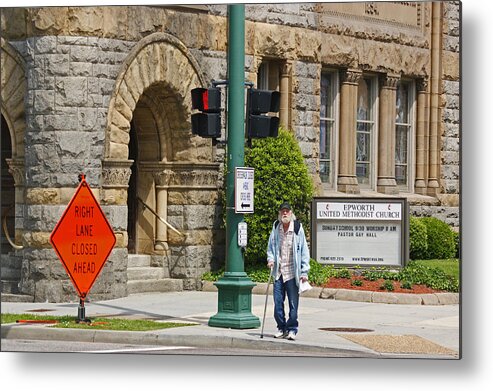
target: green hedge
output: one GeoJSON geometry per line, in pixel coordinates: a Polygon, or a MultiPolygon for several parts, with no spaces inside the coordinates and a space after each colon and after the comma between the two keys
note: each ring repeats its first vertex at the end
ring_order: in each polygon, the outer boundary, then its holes
{"type": "Polygon", "coordinates": [[[450,226],[444,222],[434,217],[425,217],[420,220],[426,225],[427,233],[427,240],[428,244],[427,257],[424,259],[446,259],[455,257],[456,253],[456,245],[454,233],[450,226]]]}
{"type": "Polygon", "coordinates": [[[424,222],[420,219],[416,217],[411,216],[409,225],[410,243],[410,259],[425,259],[427,255],[428,245],[428,241],[427,228],[424,222]]]}
{"type": "Polygon", "coordinates": [[[410,217],[410,258],[414,260],[419,259],[447,259],[457,257],[458,249],[458,234],[454,232],[450,226],[444,222],[434,217],[410,217]]]}
{"type": "Polygon", "coordinates": [[[309,213],[310,205],[313,195],[313,185],[306,166],[301,150],[294,136],[288,130],[280,129],[278,138],[254,139],[251,148],[247,148],[245,152],[245,166],[255,168],[254,191],[254,204],[255,210],[254,214],[245,215],[245,220],[248,225],[248,244],[245,254],[245,263],[254,263],[266,260],[266,249],[273,222],[278,218],[278,209],[281,203],[285,201],[290,203],[296,216],[302,223],[308,238],[309,232],[309,213]]]}

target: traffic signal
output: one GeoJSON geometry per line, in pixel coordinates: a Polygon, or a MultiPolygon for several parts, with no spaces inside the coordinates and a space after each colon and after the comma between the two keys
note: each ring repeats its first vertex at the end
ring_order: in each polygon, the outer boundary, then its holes
{"type": "Polygon", "coordinates": [[[221,92],[219,88],[196,88],[191,90],[192,100],[192,109],[200,110],[200,113],[193,114],[191,118],[192,122],[192,134],[207,138],[221,138],[221,92]]]}
{"type": "Polygon", "coordinates": [[[247,126],[248,138],[253,138],[278,137],[279,117],[266,114],[268,113],[276,113],[279,111],[280,101],[280,94],[278,91],[262,90],[258,90],[252,88],[248,90],[247,101],[247,111],[248,111],[247,126]]]}

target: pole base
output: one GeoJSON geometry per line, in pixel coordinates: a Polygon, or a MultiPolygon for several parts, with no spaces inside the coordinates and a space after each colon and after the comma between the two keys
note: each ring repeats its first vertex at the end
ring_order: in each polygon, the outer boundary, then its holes
{"type": "Polygon", "coordinates": [[[218,287],[218,313],[209,319],[208,325],[212,327],[218,327],[238,329],[248,329],[260,327],[260,319],[251,313],[251,303],[252,289],[256,284],[252,282],[250,278],[246,277],[233,277],[225,276],[217,281],[214,285],[218,287]]]}

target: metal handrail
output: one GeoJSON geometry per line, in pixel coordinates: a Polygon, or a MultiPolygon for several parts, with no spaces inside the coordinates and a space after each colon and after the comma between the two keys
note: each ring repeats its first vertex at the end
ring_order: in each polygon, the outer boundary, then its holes
{"type": "Polygon", "coordinates": [[[138,201],[140,201],[145,208],[146,208],[152,213],[163,223],[172,230],[180,235],[184,237],[187,235],[179,231],[164,219],[160,216],[158,215],[156,211],[155,211],[149,206],[139,197],[137,197],[138,201]]]}
{"type": "Polygon", "coordinates": [[[2,224],[5,235],[6,238],[10,245],[16,250],[20,250],[24,248],[22,245],[18,245],[16,244],[12,241],[8,232],[6,218],[7,220],[7,216],[8,212],[15,206],[10,206],[6,211],[3,218],[2,224]]]}

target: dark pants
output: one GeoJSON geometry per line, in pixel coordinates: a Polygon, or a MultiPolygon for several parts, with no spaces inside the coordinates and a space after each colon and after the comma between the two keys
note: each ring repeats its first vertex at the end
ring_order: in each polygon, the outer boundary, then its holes
{"type": "Polygon", "coordinates": [[[299,289],[294,278],[284,282],[281,274],[279,279],[274,282],[273,294],[274,302],[274,317],[276,321],[278,329],[282,331],[292,331],[296,334],[298,330],[298,315],[299,293],[299,289]],[[284,304],[286,294],[288,298],[289,310],[289,316],[286,322],[284,304]]]}

